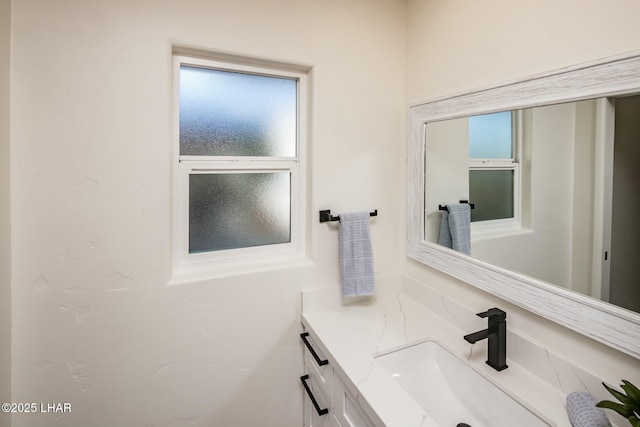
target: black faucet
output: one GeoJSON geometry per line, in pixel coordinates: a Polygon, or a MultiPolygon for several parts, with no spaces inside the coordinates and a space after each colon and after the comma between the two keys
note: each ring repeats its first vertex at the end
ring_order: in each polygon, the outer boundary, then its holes
{"type": "Polygon", "coordinates": [[[488,338],[488,359],[486,363],[497,371],[501,371],[507,368],[506,359],[506,313],[498,308],[492,308],[485,312],[479,313],[476,315],[483,318],[488,317],[488,328],[465,336],[464,339],[470,343],[475,343],[480,340],[488,338]]]}

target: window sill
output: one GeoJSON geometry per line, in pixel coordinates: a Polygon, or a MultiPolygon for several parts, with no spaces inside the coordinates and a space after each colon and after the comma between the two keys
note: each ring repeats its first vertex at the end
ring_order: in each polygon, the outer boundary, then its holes
{"type": "Polygon", "coordinates": [[[528,228],[524,228],[519,224],[510,224],[508,225],[499,225],[492,227],[485,227],[475,230],[471,229],[471,242],[476,241],[476,242],[507,237],[511,237],[529,234],[533,234],[533,230],[528,228]]]}
{"type": "Polygon", "coordinates": [[[248,276],[268,272],[280,270],[299,270],[308,269],[314,266],[314,263],[309,259],[305,257],[296,257],[298,258],[276,259],[267,259],[262,261],[246,262],[232,264],[228,263],[223,263],[226,265],[215,265],[211,262],[196,262],[182,265],[174,269],[172,276],[167,285],[174,286],[198,282],[209,281],[223,278],[248,276]]]}

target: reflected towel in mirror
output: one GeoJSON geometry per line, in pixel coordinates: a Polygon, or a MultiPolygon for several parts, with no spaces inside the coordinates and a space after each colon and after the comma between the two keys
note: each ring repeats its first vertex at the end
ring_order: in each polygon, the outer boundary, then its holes
{"type": "Polygon", "coordinates": [[[466,254],[470,254],[471,249],[470,228],[471,206],[467,203],[461,203],[459,204],[451,204],[447,205],[447,210],[443,212],[441,225],[440,229],[439,244],[453,249],[466,254]]]}
{"type": "Polygon", "coordinates": [[[440,228],[439,235],[438,244],[449,248],[453,248],[451,236],[451,233],[449,229],[448,211],[444,210],[442,212],[440,228]]]}

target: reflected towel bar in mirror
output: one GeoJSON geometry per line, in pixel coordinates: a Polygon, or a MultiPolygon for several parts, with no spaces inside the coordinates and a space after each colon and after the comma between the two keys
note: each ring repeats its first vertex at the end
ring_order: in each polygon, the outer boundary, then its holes
{"type": "MultiPolygon", "coordinates": [[[[470,202],[466,200],[460,200],[459,203],[462,203],[469,204],[471,209],[474,209],[475,207],[476,206],[472,203],[468,203],[470,202]]],[[[439,205],[438,208],[440,210],[447,210],[448,212],[447,206],[448,205],[439,205]]]]}

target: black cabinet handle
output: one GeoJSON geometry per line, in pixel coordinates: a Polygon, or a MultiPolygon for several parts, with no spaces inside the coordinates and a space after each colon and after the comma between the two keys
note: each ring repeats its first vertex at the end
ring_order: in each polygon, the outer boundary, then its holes
{"type": "Polygon", "coordinates": [[[311,390],[308,385],[306,381],[309,379],[309,375],[305,375],[300,378],[303,385],[305,389],[307,394],[316,410],[319,416],[323,416],[329,412],[327,408],[322,409],[319,405],[311,390]]]}
{"type": "Polygon", "coordinates": [[[328,360],[321,360],[317,353],[316,352],[308,341],[307,338],[309,335],[308,331],[300,335],[301,338],[312,355],[319,366],[323,366],[329,363],[328,360]]]}

